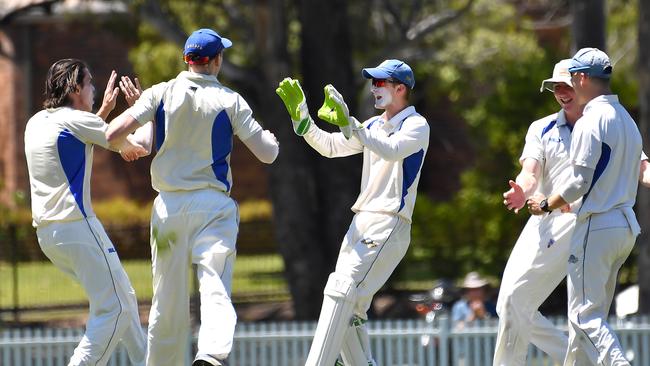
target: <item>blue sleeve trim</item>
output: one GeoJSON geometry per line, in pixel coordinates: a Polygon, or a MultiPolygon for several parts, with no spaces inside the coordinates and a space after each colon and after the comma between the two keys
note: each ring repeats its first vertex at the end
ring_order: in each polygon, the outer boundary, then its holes
{"type": "Polygon", "coordinates": [[[70,191],[74,198],[83,216],[87,217],[84,206],[83,198],[84,196],[84,180],[86,160],[85,151],[86,145],[72,134],[68,129],[61,131],[57,139],[57,145],[60,163],[68,181],[70,191]]]}
{"type": "Polygon", "coordinates": [[[583,201],[586,200],[589,194],[596,183],[606,168],[610,160],[611,154],[611,147],[603,142],[601,148],[601,155],[595,169],[593,178],[589,189],[585,195],[583,201]]]}
{"type": "Polygon", "coordinates": [[[216,178],[226,186],[226,192],[229,192],[231,188],[228,180],[229,164],[228,158],[232,152],[233,144],[233,135],[232,126],[225,109],[218,114],[213,123],[211,140],[212,142],[212,157],[213,159],[212,168],[216,178]]]}
{"type": "Polygon", "coordinates": [[[165,123],[164,102],[161,100],[155,114],[155,141],[156,151],[159,151],[163,144],[165,140],[165,123]]]}
{"type": "Polygon", "coordinates": [[[403,164],[403,181],[402,194],[400,206],[399,211],[403,208],[405,204],[405,198],[408,192],[408,190],[414,182],[421,168],[424,156],[424,150],[422,149],[417,152],[411,155],[404,159],[403,164]]]}

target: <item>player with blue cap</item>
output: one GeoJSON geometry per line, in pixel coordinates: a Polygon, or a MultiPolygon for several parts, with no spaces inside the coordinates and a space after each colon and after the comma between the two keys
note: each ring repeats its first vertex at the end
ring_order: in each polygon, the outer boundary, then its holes
{"type": "Polygon", "coordinates": [[[618,96],[612,93],[610,86],[612,67],[609,57],[601,50],[594,48],[582,48],[573,56],[569,70],[578,101],[586,104],[581,118],[577,121],[571,137],[571,146],[568,158],[571,163],[571,179],[547,198],[529,200],[529,211],[540,216],[579,199],[583,202],[576,214],[576,222],[571,242],[567,269],[569,341],[564,365],[586,365],[590,364],[629,365],[619,340],[607,319],[614,292],[618,271],[633,249],[640,227],[633,209],[635,202],[640,172],[639,162],[642,157],[642,142],[640,133],[635,122],[619,101],[618,96]]]}
{"type": "Polygon", "coordinates": [[[147,364],[158,366],[186,365],[190,332],[189,303],[189,277],[191,265],[195,263],[201,299],[201,313],[196,354],[192,366],[224,366],[231,351],[237,318],[231,299],[233,267],[236,255],[236,242],[238,230],[238,212],[236,202],[229,196],[233,185],[232,170],[230,165],[234,135],[262,162],[269,164],[277,157],[279,149],[278,141],[271,132],[263,129],[253,116],[253,112],[242,96],[221,84],[217,78],[224,60],[223,51],[233,43],[210,29],[198,29],[188,37],[183,50],[184,61],[188,64],[188,70],[180,72],[174,79],[157,84],[144,91],[135,104],[113,122],[108,130],[109,141],[122,139],[134,130],[136,135],[149,129],[147,145],[152,145],[154,132],[156,152],[150,169],[152,185],[159,194],[153,204],[151,224],[153,295],[149,321],[147,364]]]}
{"type": "Polygon", "coordinates": [[[406,85],[411,89],[413,89],[415,85],[415,79],[412,71],[409,65],[402,61],[393,59],[390,59],[383,62],[375,68],[365,68],[361,71],[363,76],[368,79],[380,79],[398,81],[406,85]]]}
{"type": "Polygon", "coordinates": [[[325,86],[325,100],[318,112],[318,118],[339,127],[341,132],[329,133],[316,126],[309,114],[304,94],[297,80],[289,78],[283,80],[276,91],[283,101],[290,115],[296,134],[303,136],[306,142],[324,157],[331,158],[363,154],[361,190],[352,208],[355,215],[342,243],[335,270],[329,277],[324,289],[324,295],[318,323],[305,366],[359,365],[375,366],[366,325],[367,313],[374,295],[383,285],[404,256],[410,242],[411,218],[415,202],[420,173],[429,143],[429,124],[409,102],[408,97],[415,84],[413,72],[405,62],[398,60],[386,60],[376,67],[362,69],[362,76],[372,80],[370,91],[375,99],[375,107],[383,112],[362,122],[352,117],[340,93],[331,85],[325,86]]]}
{"type": "Polygon", "coordinates": [[[583,48],[577,52],[571,60],[571,65],[568,70],[571,73],[583,73],[593,78],[610,79],[612,72],[612,67],[608,55],[604,52],[596,48],[583,48]]]}
{"type": "Polygon", "coordinates": [[[193,32],[187,39],[184,48],[184,61],[189,64],[206,65],[210,59],[215,58],[223,49],[231,47],[232,43],[229,39],[222,37],[216,32],[210,29],[204,28],[193,32]]]}

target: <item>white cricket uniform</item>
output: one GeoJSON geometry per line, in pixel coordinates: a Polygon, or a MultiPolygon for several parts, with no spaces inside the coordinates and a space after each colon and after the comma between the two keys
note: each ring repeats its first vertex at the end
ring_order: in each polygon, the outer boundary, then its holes
{"type": "MultiPolygon", "coordinates": [[[[495,349],[493,364],[500,366],[525,365],[529,342],[532,343],[549,355],[557,362],[562,362],[566,353],[568,337],[537,310],[566,275],[566,260],[569,254],[570,241],[575,222],[575,213],[563,213],[556,210],[549,214],[541,216],[531,216],[520,235],[511,253],[502,278],[497,305],[497,312],[499,316],[499,327],[495,349]]],[[[524,148],[520,160],[533,159],[539,163],[541,173],[538,182],[537,191],[545,196],[549,196],[571,179],[571,164],[569,158],[571,138],[571,127],[566,121],[564,110],[533,122],[529,127],[524,148]]]]}
{"type": "Polygon", "coordinates": [[[616,95],[603,95],[591,100],[585,107],[582,118],[577,122],[572,138],[570,158],[573,165],[594,169],[594,176],[589,190],[583,197],[571,243],[570,254],[568,261],[568,296],[569,344],[565,365],[603,364],[608,365],[629,365],[617,337],[607,322],[607,318],[615,288],[618,271],[633,248],[636,236],[641,232],[633,210],[637,192],[639,173],[639,158],[642,154],[641,137],[635,122],[620,103],[616,95]]]}
{"type": "Polygon", "coordinates": [[[157,153],[151,164],[152,186],[160,193],[154,202],[151,227],[153,282],[153,296],[149,324],[147,364],[153,366],[176,366],[185,364],[188,353],[187,342],[190,327],[188,275],[190,263],[196,263],[201,301],[201,323],[198,342],[198,355],[207,355],[224,360],[231,351],[236,321],[236,314],[231,302],[230,294],[238,228],[238,211],[235,201],[228,196],[233,185],[230,164],[234,134],[243,141],[262,130],[244,99],[237,93],[221,85],[215,76],[183,71],[176,78],[145,90],[128,113],[142,124],[153,119],[155,126],[155,145],[157,153]]]}
{"type": "Polygon", "coordinates": [[[133,364],[143,364],[145,355],[145,342],[139,318],[135,293],[114,247],[92,209],[90,194],[90,181],[94,144],[108,149],[105,133],[107,126],[101,118],[94,114],[65,107],[39,111],[27,123],[25,134],[25,152],[29,172],[33,221],[41,249],[53,264],[80,283],[88,295],[90,311],[85,334],[71,358],[69,365],[106,365],[119,340],[123,341],[133,364]]]}
{"type": "MultiPolygon", "coordinates": [[[[352,208],[355,215],[342,243],[336,266],[335,272],[351,277],[355,282],[357,295],[354,307],[355,317],[361,320],[358,324],[365,322],[373,296],[387,280],[407,251],[410,241],[411,218],[416,198],[418,181],[429,141],[429,127],[426,120],[411,105],[386,122],[380,115],[363,122],[364,129],[357,131],[349,141],[340,133],[330,134],[313,125],[305,135],[305,140],[322,155],[329,158],[348,156],[363,152],[363,168],[360,193],[352,208]]],[[[357,326],[356,332],[348,330],[345,337],[361,337],[360,343],[367,345],[368,331],[362,326],[357,326]]],[[[367,360],[373,359],[370,350],[368,346],[365,350],[367,360]]]]}

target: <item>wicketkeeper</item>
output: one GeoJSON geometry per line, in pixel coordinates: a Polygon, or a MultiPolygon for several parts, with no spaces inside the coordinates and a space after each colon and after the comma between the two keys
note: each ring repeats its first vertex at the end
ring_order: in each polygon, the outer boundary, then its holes
{"type": "Polygon", "coordinates": [[[319,118],[340,128],[341,132],[329,133],[318,128],[309,114],[304,94],[297,80],[288,78],[281,82],[277,92],[285,104],[293,123],[294,131],[323,156],[331,158],[363,153],[364,160],[360,194],[352,208],[355,215],[342,243],[335,271],[330,275],[324,290],[324,297],[320,316],[306,366],[343,364],[349,366],[375,365],[369,345],[368,333],[365,326],[367,315],[373,296],[386,281],[405,254],[410,242],[411,217],[416,198],[418,181],[429,141],[429,127],[426,120],[409,104],[408,97],[415,84],[413,72],[407,64],[398,60],[386,60],[376,67],[363,69],[362,76],[372,80],[371,92],[375,99],[375,107],[385,111],[380,115],[372,117],[362,123],[350,115],[347,106],[339,92],[331,85],[325,86],[325,101],[318,113],[319,118]]]}

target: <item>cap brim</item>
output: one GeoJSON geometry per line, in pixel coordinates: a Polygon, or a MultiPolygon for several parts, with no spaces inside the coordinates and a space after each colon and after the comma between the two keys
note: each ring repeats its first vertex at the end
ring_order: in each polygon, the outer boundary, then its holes
{"type": "Polygon", "coordinates": [[[567,78],[559,77],[557,78],[551,78],[543,80],[540,87],[540,92],[543,92],[546,85],[546,84],[553,83],[564,83],[571,87],[573,87],[571,82],[571,78],[567,78]]]}
{"type": "Polygon", "coordinates": [[[387,79],[391,76],[388,72],[383,69],[377,68],[366,68],[362,70],[362,74],[365,78],[370,79],[374,78],[375,79],[387,79]]]}
{"type": "Polygon", "coordinates": [[[221,42],[223,46],[224,49],[232,46],[232,41],[226,38],[222,37],[221,38],[221,42]]]}

